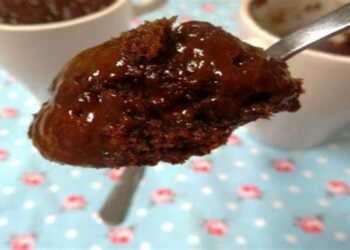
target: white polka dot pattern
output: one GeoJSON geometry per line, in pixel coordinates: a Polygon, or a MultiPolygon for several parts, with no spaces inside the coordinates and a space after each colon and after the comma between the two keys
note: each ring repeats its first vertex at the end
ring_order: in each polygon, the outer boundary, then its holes
{"type": "MultiPolygon", "coordinates": [[[[0,249],[22,250],[49,249],[53,247],[64,249],[106,250],[113,249],[153,250],[157,249],[194,249],[198,250],[215,249],[296,249],[300,250],[321,249],[350,249],[350,140],[350,127],[346,126],[316,148],[295,151],[279,150],[259,143],[249,132],[246,127],[239,128],[226,139],[226,145],[216,149],[210,155],[193,157],[186,162],[175,166],[162,162],[148,169],[131,204],[131,208],[124,222],[119,225],[108,225],[99,217],[99,209],[113,186],[118,184],[123,175],[123,168],[114,170],[82,168],[56,164],[43,159],[27,135],[32,116],[42,105],[13,77],[0,68],[0,232],[0,249]]],[[[229,0],[212,1],[208,0],[185,1],[169,0],[160,9],[144,16],[131,19],[131,27],[137,27],[144,19],[151,20],[163,16],[178,16],[178,21],[205,20],[224,27],[228,31],[238,35],[239,1],[229,0]]],[[[92,73],[99,74],[101,69],[92,69],[92,73]]]]}

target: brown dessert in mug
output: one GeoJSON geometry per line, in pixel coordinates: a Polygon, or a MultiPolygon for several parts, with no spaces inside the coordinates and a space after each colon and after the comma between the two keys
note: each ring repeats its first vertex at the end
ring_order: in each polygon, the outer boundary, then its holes
{"type": "Polygon", "coordinates": [[[343,55],[350,56],[350,34],[349,32],[345,32],[325,41],[316,44],[313,48],[317,50],[329,52],[331,53],[343,55]]]}
{"type": "Polygon", "coordinates": [[[118,0],[100,0],[96,1],[86,0],[0,0],[0,23],[10,24],[14,25],[19,24],[35,24],[48,23],[68,20],[90,14],[101,10],[110,5],[118,0]]]}
{"type": "MultiPolygon", "coordinates": [[[[270,3],[269,0],[253,0],[251,6],[251,11],[252,15],[259,25],[273,34],[277,36],[281,37],[285,36],[307,24],[321,16],[316,16],[313,14],[317,11],[319,11],[324,7],[321,2],[314,1],[314,3],[306,4],[303,9],[295,12],[287,8],[278,8],[270,11],[267,15],[263,15],[259,13],[260,9],[265,7],[266,5],[270,3]],[[305,15],[312,16],[312,18],[304,18],[307,16],[305,15]]],[[[340,55],[350,56],[350,32],[345,32],[329,39],[319,42],[310,48],[312,49],[340,55]]]]}
{"type": "Polygon", "coordinates": [[[268,57],[262,49],[248,45],[221,28],[206,22],[192,21],[174,27],[175,18],[163,19],[145,23],[136,29],[126,32],[119,37],[82,52],[66,65],[53,82],[51,88],[51,98],[35,117],[29,132],[34,144],[45,158],[56,162],[82,166],[107,167],[154,165],[160,161],[180,164],[191,156],[208,154],[213,149],[225,143],[228,137],[235,128],[260,118],[269,118],[274,112],[289,111],[296,111],[300,106],[298,98],[302,91],[301,80],[292,78],[285,63],[268,57]]]}

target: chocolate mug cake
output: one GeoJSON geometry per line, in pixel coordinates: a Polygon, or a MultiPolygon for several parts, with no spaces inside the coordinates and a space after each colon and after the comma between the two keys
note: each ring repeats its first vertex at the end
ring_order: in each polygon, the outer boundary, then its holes
{"type": "Polygon", "coordinates": [[[0,0],[0,23],[15,25],[22,24],[36,24],[56,22],[72,19],[93,13],[103,9],[108,6],[117,1],[118,0],[100,0],[96,1],[86,0],[0,0]]]}
{"type": "Polygon", "coordinates": [[[147,23],[120,36],[95,47],[84,51],[67,64],[52,83],[51,90],[52,97],[35,117],[29,132],[34,144],[47,159],[61,163],[91,167],[109,167],[154,165],[160,161],[175,163],[182,163],[191,156],[208,154],[213,149],[225,143],[228,137],[235,128],[260,118],[269,118],[273,113],[285,111],[293,112],[300,108],[299,97],[302,92],[301,80],[292,78],[285,63],[271,58],[261,49],[247,44],[220,28],[206,22],[192,21],[174,27],[175,18],[163,19],[147,23]]]}

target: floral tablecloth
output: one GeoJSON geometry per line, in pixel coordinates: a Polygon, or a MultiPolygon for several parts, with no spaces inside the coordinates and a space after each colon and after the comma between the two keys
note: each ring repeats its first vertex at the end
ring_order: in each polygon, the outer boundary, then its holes
{"type": "MultiPolygon", "coordinates": [[[[346,250],[350,248],[350,128],[345,128],[319,147],[304,151],[279,151],[260,144],[242,128],[236,131],[228,140],[227,145],[213,151],[210,155],[201,158],[195,157],[183,165],[173,166],[162,163],[148,170],[137,194],[126,222],[116,227],[110,227],[102,222],[97,212],[113,185],[120,180],[123,170],[98,170],[56,165],[45,160],[40,156],[27,137],[27,132],[33,113],[39,108],[39,104],[28,91],[4,71],[0,69],[0,249],[24,250],[41,249],[84,249],[93,250],[116,249],[158,250],[167,249],[240,249],[269,250],[296,249],[309,250],[313,249],[346,250]]],[[[236,32],[239,1],[231,0],[202,1],[196,0],[170,0],[166,6],[143,18],[152,19],[157,17],[178,15],[181,22],[193,19],[207,20],[236,32]]],[[[140,24],[140,19],[133,19],[131,26],[140,24]]]]}

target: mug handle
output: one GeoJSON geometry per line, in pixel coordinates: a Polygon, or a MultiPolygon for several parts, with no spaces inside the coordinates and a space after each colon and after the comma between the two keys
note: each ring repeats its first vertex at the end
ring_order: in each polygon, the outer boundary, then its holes
{"type": "Polygon", "coordinates": [[[140,0],[139,3],[134,5],[134,12],[136,16],[139,16],[145,14],[162,6],[168,1],[166,0],[140,0]]]}

